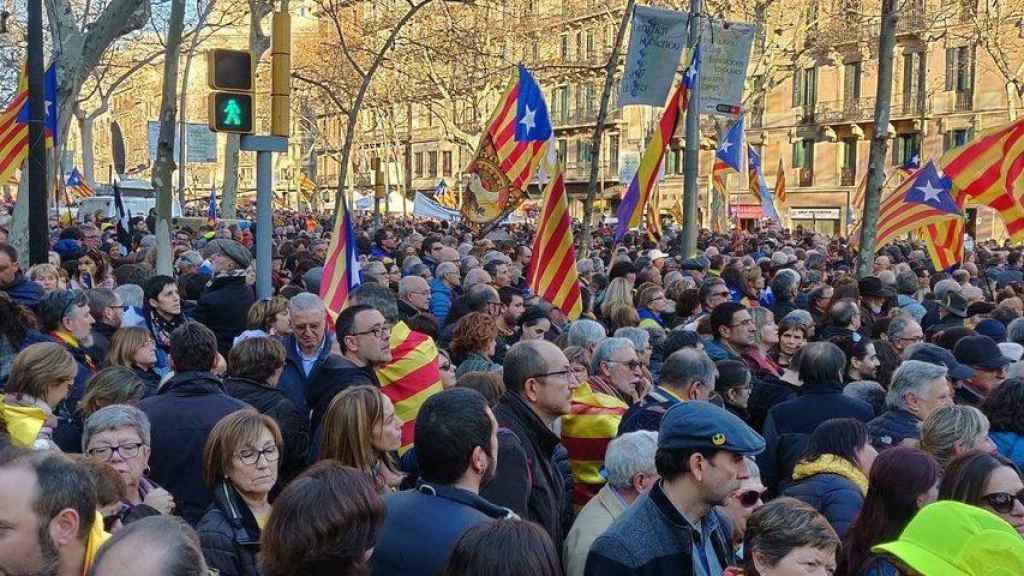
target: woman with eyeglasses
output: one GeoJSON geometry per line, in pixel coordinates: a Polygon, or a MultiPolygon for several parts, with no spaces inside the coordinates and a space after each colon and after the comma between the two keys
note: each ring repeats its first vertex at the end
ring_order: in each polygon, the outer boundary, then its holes
{"type": "Polygon", "coordinates": [[[748,477],[742,480],[739,488],[726,498],[725,503],[720,509],[730,520],[733,526],[732,543],[738,559],[743,559],[743,542],[746,531],[747,521],[752,513],[764,505],[766,489],[761,480],[759,469],[753,459],[746,458],[748,477]]]}
{"type": "Polygon", "coordinates": [[[106,360],[106,364],[110,367],[122,367],[131,370],[144,384],[145,388],[144,397],[148,397],[156,394],[162,377],[156,372],[157,352],[155,341],[148,330],[142,327],[122,327],[116,331],[112,337],[106,360]]]}
{"type": "Polygon", "coordinates": [[[896,540],[907,525],[920,509],[935,501],[938,495],[942,471],[935,459],[921,450],[904,446],[897,446],[884,451],[874,460],[869,479],[869,488],[859,515],[848,531],[839,554],[836,576],[866,576],[873,573],[882,576],[890,573],[891,563],[885,556],[871,554],[871,548],[876,545],[896,540]]]}
{"type": "Polygon", "coordinates": [[[271,508],[268,497],[278,478],[278,465],[282,443],[281,433],[274,419],[251,409],[245,409],[230,414],[221,419],[209,434],[203,453],[205,481],[213,492],[213,502],[197,526],[203,553],[210,567],[219,571],[222,576],[259,576],[257,565],[261,532],[270,516],[271,508]]]}
{"type": "Polygon", "coordinates": [[[119,473],[126,486],[126,495],[122,512],[126,513],[136,506],[145,505],[163,514],[170,514],[174,508],[174,499],[168,492],[146,478],[151,450],[150,421],[140,409],[124,404],[114,404],[100,409],[88,416],[84,428],[81,447],[85,455],[91,459],[109,464],[119,473]]]}
{"type": "Polygon", "coordinates": [[[482,312],[472,312],[463,317],[456,323],[453,333],[453,339],[450,347],[452,358],[458,365],[456,372],[457,377],[472,371],[496,371],[501,369],[500,365],[492,361],[496,346],[496,341],[498,332],[496,323],[493,317],[482,312]]]}
{"type": "Polygon", "coordinates": [[[396,491],[404,478],[392,456],[401,446],[401,425],[396,416],[394,406],[390,399],[375,386],[357,386],[344,390],[333,398],[322,423],[319,460],[334,460],[342,464],[364,471],[374,479],[378,490],[382,494],[396,491]]]}
{"type": "Polygon", "coordinates": [[[939,487],[938,500],[953,500],[987,509],[1005,520],[1024,537],[1024,488],[1019,469],[1009,460],[1000,455],[974,451],[959,456],[951,461],[939,487]]]}

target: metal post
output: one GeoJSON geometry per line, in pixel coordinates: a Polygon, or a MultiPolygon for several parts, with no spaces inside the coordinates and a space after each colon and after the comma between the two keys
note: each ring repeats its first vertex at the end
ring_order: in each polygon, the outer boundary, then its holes
{"type": "Polygon", "coordinates": [[[29,100],[29,145],[28,164],[29,232],[29,252],[28,256],[30,264],[47,263],[49,248],[47,177],[47,161],[45,149],[45,129],[46,105],[44,91],[44,57],[42,15],[42,0],[30,0],[27,4],[27,57],[29,100]]]}
{"type": "Polygon", "coordinates": [[[283,137],[242,135],[240,142],[240,150],[257,152],[257,192],[256,269],[256,293],[258,298],[272,297],[271,266],[271,258],[273,227],[272,208],[272,152],[284,153],[288,151],[288,139],[283,137]]]}
{"type": "MultiPolygon", "coordinates": [[[[700,85],[699,76],[693,80],[689,92],[689,99],[685,122],[685,143],[684,206],[683,250],[686,257],[690,258],[696,256],[698,231],[697,210],[698,191],[697,184],[699,165],[699,152],[700,146],[699,123],[700,85]]],[[[701,0],[691,0],[689,31],[689,44],[692,52],[698,48],[701,21],[700,16],[701,0]]]]}

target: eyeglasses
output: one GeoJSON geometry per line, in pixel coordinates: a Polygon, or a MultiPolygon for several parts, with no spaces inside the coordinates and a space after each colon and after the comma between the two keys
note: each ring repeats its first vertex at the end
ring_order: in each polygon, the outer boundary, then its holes
{"type": "Polygon", "coordinates": [[[120,455],[125,460],[134,458],[139,455],[140,448],[145,444],[141,442],[131,443],[116,446],[102,446],[90,449],[86,452],[90,456],[105,461],[110,461],[115,453],[120,455]]]}
{"type": "Polygon", "coordinates": [[[990,508],[999,513],[1006,514],[1012,512],[1014,505],[1014,501],[1017,501],[1024,505],[1024,490],[1014,494],[1003,492],[998,492],[982,496],[982,500],[986,502],[990,508]]]}
{"type": "Polygon", "coordinates": [[[904,342],[908,342],[912,344],[924,341],[924,335],[916,335],[918,336],[903,337],[899,337],[896,339],[904,342]]]}
{"type": "Polygon", "coordinates": [[[576,371],[571,368],[561,370],[548,372],[533,375],[532,378],[537,378],[557,376],[563,376],[567,377],[571,379],[577,379],[576,371]]]}
{"type": "Polygon", "coordinates": [[[279,457],[279,451],[277,445],[271,445],[261,450],[257,450],[250,448],[242,449],[235,454],[243,464],[250,465],[256,464],[262,455],[266,463],[273,463],[278,461],[279,457]]]}
{"type": "Polygon", "coordinates": [[[731,324],[730,327],[733,328],[743,326],[750,326],[754,324],[753,319],[749,318],[744,320],[743,320],[735,324],[731,324]]]}
{"type": "Polygon", "coordinates": [[[608,362],[626,365],[631,370],[638,370],[642,368],[643,364],[638,360],[632,360],[627,361],[613,360],[608,360],[608,362]]]}
{"type": "Polygon", "coordinates": [[[376,338],[381,339],[385,337],[390,335],[391,329],[388,327],[383,325],[379,325],[373,327],[368,330],[359,332],[355,332],[350,335],[353,336],[359,336],[371,334],[376,338]]]}
{"type": "Polygon", "coordinates": [[[745,508],[750,508],[754,506],[765,498],[767,494],[767,490],[763,491],[750,490],[741,493],[736,496],[737,501],[745,508]]]}

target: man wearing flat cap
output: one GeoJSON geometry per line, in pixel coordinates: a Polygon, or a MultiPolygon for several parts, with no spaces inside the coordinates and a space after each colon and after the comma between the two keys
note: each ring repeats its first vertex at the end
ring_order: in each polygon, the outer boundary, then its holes
{"type": "Polygon", "coordinates": [[[246,272],[253,259],[249,250],[234,240],[218,238],[209,242],[203,250],[203,254],[211,263],[214,276],[199,298],[193,318],[204,324],[213,331],[217,338],[219,353],[226,357],[232,346],[234,339],[246,329],[248,311],[255,300],[253,290],[246,282],[246,272]]]}
{"type": "Polygon", "coordinates": [[[736,416],[723,409],[704,401],[693,401],[675,405],[664,416],[661,424],[655,461],[661,480],[619,517],[591,547],[585,570],[585,576],[651,576],[667,574],[689,576],[720,576],[736,559],[731,543],[731,527],[725,517],[715,510],[749,475],[744,457],[759,454],[765,447],[764,439],[736,416]]]}

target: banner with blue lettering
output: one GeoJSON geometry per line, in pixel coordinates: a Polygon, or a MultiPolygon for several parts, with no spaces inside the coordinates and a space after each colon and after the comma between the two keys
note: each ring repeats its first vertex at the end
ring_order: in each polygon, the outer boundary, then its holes
{"type": "Polygon", "coordinates": [[[663,106],[678,70],[683,49],[686,44],[689,13],[644,6],[635,6],[632,28],[622,81],[620,105],[639,104],[657,106],[663,106]]]}

